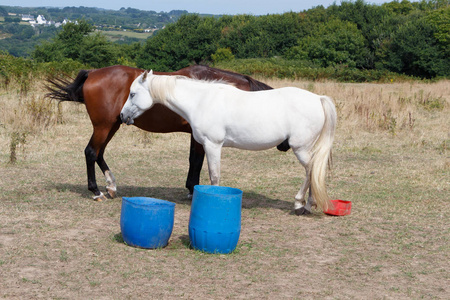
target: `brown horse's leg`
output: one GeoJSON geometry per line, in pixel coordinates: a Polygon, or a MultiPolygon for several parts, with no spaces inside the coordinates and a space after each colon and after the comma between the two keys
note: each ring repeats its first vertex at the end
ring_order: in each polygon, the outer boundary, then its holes
{"type": "Polygon", "coordinates": [[[94,200],[101,201],[106,199],[105,195],[99,190],[96,182],[95,169],[95,165],[96,161],[106,178],[107,184],[108,195],[115,198],[116,190],[116,186],[114,177],[103,157],[104,151],[108,143],[120,126],[120,122],[116,122],[111,128],[102,128],[94,127],[94,132],[85,150],[88,182],[88,189],[94,193],[94,200]]]}
{"type": "Polygon", "coordinates": [[[199,184],[200,179],[200,175],[203,164],[205,153],[202,145],[196,142],[191,134],[191,139],[189,159],[189,169],[187,178],[186,183],[186,187],[189,191],[189,196],[192,196],[193,192],[194,186],[199,184]]]}
{"type": "Polygon", "coordinates": [[[99,190],[96,182],[95,167],[95,163],[97,159],[96,150],[93,146],[92,141],[94,138],[94,134],[91,138],[90,142],[88,144],[85,149],[85,154],[87,171],[88,183],[88,189],[92,192],[94,193],[94,200],[100,201],[105,200],[106,200],[106,198],[103,193],[99,190]]]}

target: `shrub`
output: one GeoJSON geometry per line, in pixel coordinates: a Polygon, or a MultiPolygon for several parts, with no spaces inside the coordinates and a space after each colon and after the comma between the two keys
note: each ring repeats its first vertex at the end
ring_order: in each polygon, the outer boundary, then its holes
{"type": "Polygon", "coordinates": [[[12,82],[17,83],[20,87],[21,94],[27,92],[30,80],[30,76],[35,70],[35,64],[31,61],[27,59],[23,58],[17,58],[5,53],[0,53],[0,85],[4,88],[8,88],[12,82]]]}
{"type": "Polygon", "coordinates": [[[211,55],[212,61],[215,63],[223,61],[229,61],[234,59],[234,56],[230,48],[219,48],[215,53],[211,55]]]}
{"type": "Polygon", "coordinates": [[[328,79],[344,82],[379,82],[404,81],[414,79],[411,77],[383,70],[360,70],[355,68],[351,68],[345,65],[338,65],[326,67],[320,67],[309,61],[303,60],[289,60],[281,58],[271,58],[269,59],[236,59],[228,61],[223,61],[215,63],[215,67],[232,70],[236,72],[248,75],[266,77],[270,77],[296,79],[321,80],[328,79]]]}

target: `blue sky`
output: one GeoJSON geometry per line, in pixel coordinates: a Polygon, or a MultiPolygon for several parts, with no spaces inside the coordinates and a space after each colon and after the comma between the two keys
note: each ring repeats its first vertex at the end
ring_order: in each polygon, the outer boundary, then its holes
{"type": "MultiPolygon", "coordinates": [[[[98,0],[94,1],[90,0],[2,0],[0,5],[9,6],[18,6],[27,7],[46,6],[57,7],[76,6],[94,7],[117,10],[123,7],[128,8],[128,7],[135,8],[142,10],[151,10],[159,12],[161,11],[168,12],[172,10],[186,10],[192,13],[231,14],[245,14],[260,15],[282,13],[292,11],[298,12],[304,10],[320,5],[327,7],[335,2],[340,5],[341,0],[248,0],[160,0],[156,1],[142,0],[127,1],[119,0],[98,0]]],[[[367,0],[366,3],[375,4],[381,4],[386,2],[390,2],[393,0],[367,0]]]]}

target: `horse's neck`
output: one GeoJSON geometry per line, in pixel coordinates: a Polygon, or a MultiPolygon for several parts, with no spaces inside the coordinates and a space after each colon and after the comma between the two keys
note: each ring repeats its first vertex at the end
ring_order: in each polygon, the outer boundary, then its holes
{"type": "Polygon", "coordinates": [[[173,90],[175,83],[176,78],[174,76],[162,75],[155,75],[150,77],[150,79],[148,83],[148,87],[152,98],[155,103],[159,103],[163,104],[173,96],[173,90]]]}
{"type": "Polygon", "coordinates": [[[174,79],[176,80],[173,85],[171,83],[167,82],[170,86],[165,92],[160,94],[161,98],[157,102],[161,103],[184,118],[189,121],[191,119],[190,117],[197,106],[197,102],[199,101],[199,97],[202,93],[202,88],[194,87],[193,88],[194,82],[190,81],[186,79],[174,79]]]}

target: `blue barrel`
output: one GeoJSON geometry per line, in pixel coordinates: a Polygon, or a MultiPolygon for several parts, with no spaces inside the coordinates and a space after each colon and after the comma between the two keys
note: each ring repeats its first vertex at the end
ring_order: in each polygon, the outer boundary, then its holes
{"type": "Polygon", "coordinates": [[[226,254],[232,252],[236,247],[239,239],[241,228],[241,221],[242,191],[235,188],[220,186],[196,185],[194,189],[189,222],[189,237],[191,246],[195,249],[210,253],[219,253],[226,254]]]}
{"type": "Polygon", "coordinates": [[[174,221],[174,213],[175,203],[163,200],[145,197],[123,197],[121,210],[120,225],[123,239],[125,243],[131,246],[151,249],[165,247],[172,233],[174,221]]]}

